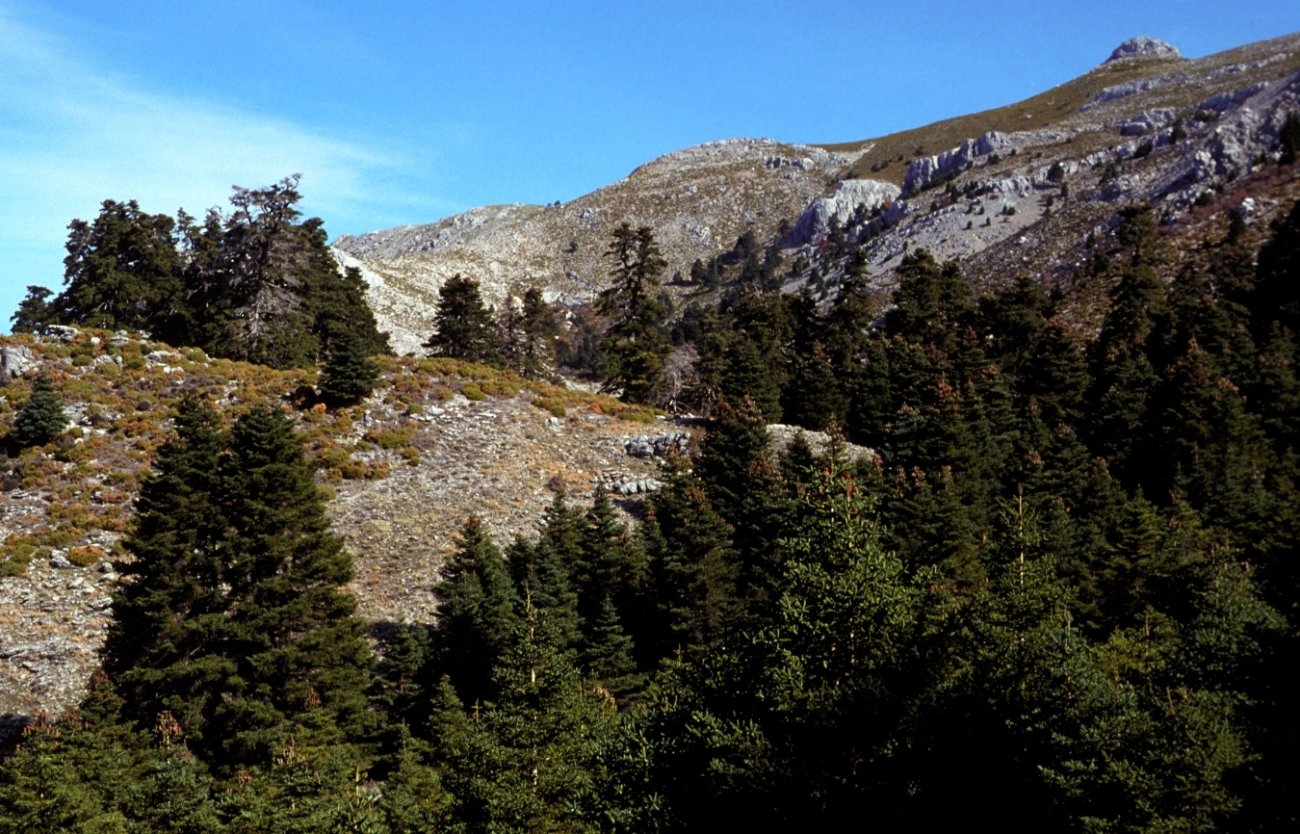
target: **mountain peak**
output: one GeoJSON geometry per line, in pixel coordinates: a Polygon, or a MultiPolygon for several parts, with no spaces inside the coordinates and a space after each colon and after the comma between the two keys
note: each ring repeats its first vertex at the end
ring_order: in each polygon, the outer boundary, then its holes
{"type": "Polygon", "coordinates": [[[1164,41],[1146,36],[1137,36],[1126,40],[1116,47],[1105,63],[1109,63],[1122,60],[1158,58],[1181,58],[1181,54],[1176,47],[1164,41]]]}

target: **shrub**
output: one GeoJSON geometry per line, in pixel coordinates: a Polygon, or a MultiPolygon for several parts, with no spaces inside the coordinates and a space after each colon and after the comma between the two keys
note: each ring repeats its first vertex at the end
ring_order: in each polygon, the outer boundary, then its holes
{"type": "Polygon", "coordinates": [[[94,545],[84,545],[71,548],[67,553],[68,560],[77,566],[86,567],[96,564],[103,559],[105,554],[102,549],[94,545]]]}

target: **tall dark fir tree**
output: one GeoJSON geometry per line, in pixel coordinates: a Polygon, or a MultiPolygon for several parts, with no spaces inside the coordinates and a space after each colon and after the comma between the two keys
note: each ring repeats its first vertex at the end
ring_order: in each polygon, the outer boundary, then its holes
{"type": "Polygon", "coordinates": [[[303,743],[365,742],[374,730],[365,697],[372,662],[362,622],[354,615],[355,601],[340,588],[352,578],[350,558],[331,530],[301,442],[287,416],[278,407],[262,406],[241,417],[228,434],[207,404],[188,398],[177,414],[177,436],[161,448],[154,473],[141,492],[140,514],[125,546],[135,559],[121,566],[133,578],[114,600],[114,619],[104,651],[104,669],[124,701],[125,718],[146,729],[168,714],[196,753],[219,769],[267,763],[296,737],[303,743]]]}
{"type": "Polygon", "coordinates": [[[434,319],[434,332],[423,345],[432,355],[490,363],[496,361],[497,351],[496,331],[492,311],[484,304],[477,281],[457,274],[445,282],[439,292],[439,298],[434,319]]]}
{"type": "Polygon", "coordinates": [[[615,231],[607,253],[614,263],[611,273],[614,282],[597,298],[597,309],[610,322],[599,343],[605,390],[618,393],[624,400],[651,403],[662,388],[664,364],[670,349],[664,326],[668,312],[658,295],[663,270],[666,266],[649,226],[632,229],[628,223],[622,223],[615,231]]]}

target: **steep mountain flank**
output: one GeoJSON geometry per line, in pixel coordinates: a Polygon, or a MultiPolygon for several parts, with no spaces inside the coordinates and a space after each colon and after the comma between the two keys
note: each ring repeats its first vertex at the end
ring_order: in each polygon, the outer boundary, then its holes
{"type": "MultiPolygon", "coordinates": [[[[431,224],[342,238],[334,243],[345,264],[361,266],[378,316],[399,352],[416,350],[429,329],[430,311],[440,283],[458,272],[480,279],[491,302],[533,285],[545,288],[548,299],[587,300],[607,281],[604,253],[611,229],[622,221],[653,227],[672,272],[687,273],[693,261],[725,252],[745,230],[785,246],[787,264],[800,257],[831,277],[843,266],[825,251],[833,224],[846,231],[849,245],[864,245],[871,272],[886,290],[902,253],[919,246],[960,261],[976,284],[1001,281],[1025,271],[1059,283],[1088,258],[1087,243],[1112,228],[1117,208],[1140,201],[1156,205],[1165,224],[1189,217],[1194,204],[1214,201],[1282,156],[1280,137],[1289,115],[1300,111],[1300,36],[1292,35],[1194,60],[1181,59],[1175,47],[1147,38],[1127,40],[1095,71],[1019,103],[861,142],[817,147],[738,139],[700,145],[652,161],[618,182],[564,205],[484,207],[431,224]]],[[[810,275],[793,272],[787,287],[796,291],[810,275]]]]}
{"type": "Polygon", "coordinates": [[[518,205],[477,208],[430,225],[399,228],[339,239],[334,244],[348,265],[359,265],[372,288],[370,298],[398,353],[417,350],[430,327],[432,304],[443,281],[458,273],[477,279],[488,302],[497,304],[509,293],[519,296],[528,285],[544,287],[548,300],[587,300],[606,283],[609,264],[604,254],[612,231],[622,222],[651,226],[671,272],[688,271],[692,262],[729,248],[746,229],[754,229],[762,238],[774,234],[782,222],[798,216],[860,154],[761,140],[737,139],[715,142],[672,153],[641,166],[621,181],[565,204],[545,206],[518,205]]]}

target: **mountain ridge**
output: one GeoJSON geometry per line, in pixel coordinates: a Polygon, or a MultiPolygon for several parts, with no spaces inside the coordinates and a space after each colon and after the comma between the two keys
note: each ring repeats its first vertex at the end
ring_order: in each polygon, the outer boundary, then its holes
{"type": "MultiPolygon", "coordinates": [[[[1183,213],[1202,191],[1220,189],[1248,172],[1258,157],[1274,154],[1284,116],[1297,108],[1300,61],[1300,33],[1193,59],[1181,58],[1174,46],[1130,38],[1090,72],[1017,103],[859,142],[820,145],[738,138],[705,143],[666,154],[635,168],[626,177],[565,204],[480,207],[431,223],[338,238],[333,247],[365,272],[382,322],[398,352],[416,352],[431,322],[432,301],[443,281],[460,272],[481,282],[486,299],[496,304],[530,286],[540,286],[548,299],[575,303],[590,299],[606,282],[603,253],[611,231],[620,221],[653,228],[672,275],[727,250],[746,230],[783,246],[788,260],[813,254],[828,230],[799,220],[846,183],[874,182],[875,199],[848,203],[875,213],[888,198],[892,214],[869,235],[880,256],[871,265],[881,288],[889,287],[896,255],[905,247],[925,246],[943,257],[971,258],[991,247],[1011,247],[1027,228],[1045,219],[1041,207],[1028,204],[1063,185],[1097,209],[1074,219],[1076,243],[1108,225],[1108,217],[1125,202],[1153,201],[1183,213]],[[999,222],[970,230],[930,217],[943,208],[920,194],[939,184],[1013,195],[995,206],[999,222]],[[1137,180],[1185,177],[1177,195],[1100,181],[1111,164],[1128,164],[1137,180]],[[1170,146],[1175,128],[1195,151],[1157,154],[1170,146]],[[887,184],[902,188],[902,206],[882,192],[887,184]],[[1047,179],[1055,162],[1065,168],[1060,182],[1047,179]],[[1176,165],[1201,153],[1199,170],[1176,165]]],[[[1040,237],[1060,237],[1061,229],[1043,228],[1040,237]]]]}

